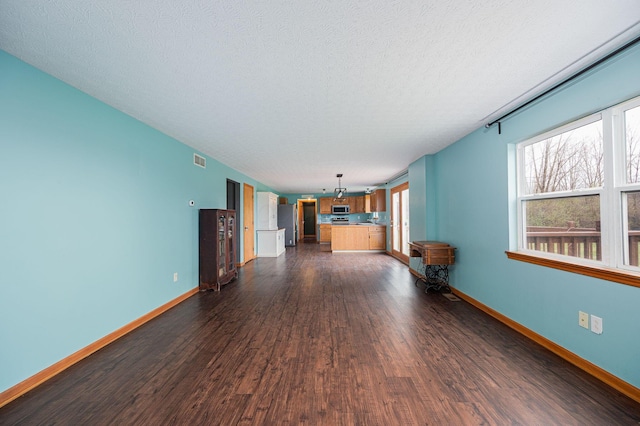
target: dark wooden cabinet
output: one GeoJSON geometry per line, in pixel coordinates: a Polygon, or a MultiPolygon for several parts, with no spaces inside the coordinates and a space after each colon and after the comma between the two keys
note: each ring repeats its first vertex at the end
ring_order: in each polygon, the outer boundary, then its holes
{"type": "Polygon", "coordinates": [[[236,245],[235,237],[236,215],[234,210],[210,209],[200,209],[199,214],[199,286],[200,290],[214,289],[219,292],[221,286],[228,283],[237,277],[235,249],[236,245]]]}

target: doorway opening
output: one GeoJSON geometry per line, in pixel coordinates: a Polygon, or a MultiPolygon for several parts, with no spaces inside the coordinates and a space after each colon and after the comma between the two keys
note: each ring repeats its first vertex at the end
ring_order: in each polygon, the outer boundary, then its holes
{"type": "MultiPolygon", "coordinates": [[[[227,210],[234,210],[236,213],[236,223],[237,225],[239,219],[240,213],[240,185],[239,183],[229,179],[227,179],[227,210]]],[[[240,259],[240,244],[235,243],[234,253],[236,261],[240,259]]],[[[240,240],[240,227],[236,225],[235,229],[234,241],[239,242],[240,240]]]]}
{"type": "Polygon", "coordinates": [[[315,243],[317,240],[317,209],[316,200],[298,200],[299,239],[305,242],[311,242],[315,243]]]}

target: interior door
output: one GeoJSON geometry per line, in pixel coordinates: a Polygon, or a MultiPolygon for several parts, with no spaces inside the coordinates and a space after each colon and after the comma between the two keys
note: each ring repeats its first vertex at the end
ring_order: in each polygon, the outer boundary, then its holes
{"type": "Polygon", "coordinates": [[[306,200],[308,199],[301,200],[299,199],[297,203],[298,205],[298,237],[300,241],[306,237],[309,238],[316,237],[317,219],[317,200],[306,200]]]}
{"type": "Polygon", "coordinates": [[[254,213],[254,199],[255,201],[254,187],[245,183],[244,186],[243,200],[244,204],[243,213],[243,240],[244,248],[243,255],[244,263],[248,262],[254,259],[255,247],[254,213]]]}
{"type": "Polygon", "coordinates": [[[303,204],[304,213],[303,211],[304,221],[304,227],[303,231],[305,237],[316,237],[316,205],[315,201],[305,201],[303,204]]]}
{"type": "Polygon", "coordinates": [[[409,205],[409,184],[407,182],[391,189],[391,219],[390,223],[391,229],[391,237],[392,255],[408,264],[409,260],[409,205]]]}

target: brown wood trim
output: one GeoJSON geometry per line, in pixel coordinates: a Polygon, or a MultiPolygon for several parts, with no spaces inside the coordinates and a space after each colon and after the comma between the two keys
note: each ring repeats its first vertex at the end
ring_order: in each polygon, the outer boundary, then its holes
{"type": "Polygon", "coordinates": [[[239,268],[243,267],[244,266],[248,263],[256,259],[256,257],[255,256],[248,259],[246,259],[242,262],[236,263],[236,267],[239,268]]]}
{"type": "Polygon", "coordinates": [[[396,255],[392,252],[390,252],[386,251],[385,253],[393,257],[397,260],[406,265],[409,266],[409,261],[408,259],[406,260],[402,257],[396,255]]]}
{"type": "Polygon", "coordinates": [[[1,393],[0,394],[0,408],[21,396],[78,362],[99,350],[154,318],[160,315],[198,292],[199,288],[197,287],[192,289],[180,296],[153,310],[130,323],[103,337],[63,359],[19,383],[1,393]]]}
{"type": "Polygon", "coordinates": [[[505,251],[506,254],[509,259],[520,261],[570,272],[636,287],[640,287],[640,275],[629,271],[623,271],[619,269],[579,264],[522,253],[521,252],[505,251]]]}
{"type": "Polygon", "coordinates": [[[550,340],[538,334],[500,313],[458,290],[452,287],[453,293],[477,308],[498,320],[519,333],[530,339],[586,372],[596,378],[632,399],[640,403],[640,389],[628,383],[616,376],[582,358],[550,340]]]}

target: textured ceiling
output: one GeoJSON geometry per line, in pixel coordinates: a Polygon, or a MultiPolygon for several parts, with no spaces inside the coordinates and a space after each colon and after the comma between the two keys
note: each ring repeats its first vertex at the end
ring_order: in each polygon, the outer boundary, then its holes
{"type": "Polygon", "coordinates": [[[437,152],[497,116],[640,34],[640,0],[435,1],[431,0],[300,0],[296,1],[128,0],[0,0],[0,48],[81,90],[283,193],[306,193],[336,187],[336,173],[343,173],[342,185],[355,192],[387,181],[421,156],[437,152]]]}

